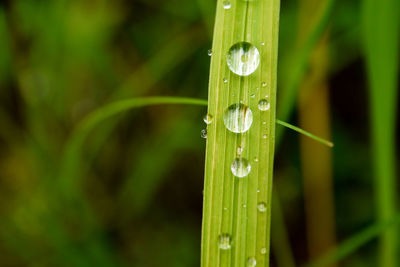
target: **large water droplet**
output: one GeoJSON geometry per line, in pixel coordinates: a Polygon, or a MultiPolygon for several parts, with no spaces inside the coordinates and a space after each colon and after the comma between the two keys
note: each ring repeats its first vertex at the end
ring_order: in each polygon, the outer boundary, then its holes
{"type": "Polygon", "coordinates": [[[242,76],[247,76],[251,74],[258,68],[260,61],[260,55],[258,49],[253,45],[247,42],[239,42],[232,46],[229,51],[227,55],[227,63],[231,71],[236,74],[242,76]]]}
{"type": "Polygon", "coordinates": [[[231,7],[231,2],[226,0],[226,1],[223,2],[223,5],[224,9],[230,9],[231,7]]]}
{"type": "Polygon", "coordinates": [[[268,100],[266,99],[261,99],[258,104],[258,108],[262,111],[265,111],[269,110],[270,106],[270,104],[268,100]]]}
{"type": "Polygon", "coordinates": [[[257,264],[256,258],[252,257],[250,257],[249,259],[248,257],[247,263],[247,267],[255,267],[257,264]]]}
{"type": "Polygon", "coordinates": [[[228,234],[221,234],[218,238],[218,244],[219,248],[223,250],[227,250],[231,248],[231,236],[228,234]]]}
{"type": "Polygon", "coordinates": [[[208,125],[212,123],[213,117],[212,115],[208,114],[207,114],[203,117],[203,121],[208,125]]]}
{"type": "Polygon", "coordinates": [[[252,112],[250,108],[243,104],[234,104],[230,106],[229,106],[225,112],[224,117],[224,123],[227,129],[235,133],[242,133],[248,131],[252,124],[253,120],[253,116],[252,112]]]}
{"type": "Polygon", "coordinates": [[[265,202],[260,202],[259,204],[258,202],[257,209],[261,212],[265,212],[267,210],[267,206],[265,202]]]}
{"type": "Polygon", "coordinates": [[[249,174],[251,170],[251,166],[249,161],[247,159],[243,158],[235,158],[231,165],[231,170],[234,176],[241,178],[245,177],[249,174]]]}

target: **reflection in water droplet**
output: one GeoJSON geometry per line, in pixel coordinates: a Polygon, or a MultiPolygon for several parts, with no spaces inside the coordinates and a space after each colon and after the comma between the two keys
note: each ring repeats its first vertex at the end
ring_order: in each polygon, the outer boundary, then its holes
{"type": "Polygon", "coordinates": [[[267,210],[267,206],[265,202],[261,202],[257,205],[257,209],[261,212],[265,212],[267,210]]]}
{"type": "Polygon", "coordinates": [[[240,145],[237,149],[237,154],[240,155],[242,154],[243,150],[243,149],[240,145]]]}
{"type": "Polygon", "coordinates": [[[261,99],[258,104],[258,108],[262,111],[265,111],[269,110],[270,106],[270,104],[268,100],[266,99],[261,99]]]}
{"type": "Polygon", "coordinates": [[[213,117],[212,115],[208,114],[207,114],[203,117],[203,121],[208,125],[212,123],[213,117]]]}
{"type": "Polygon", "coordinates": [[[260,252],[262,253],[260,254],[266,254],[267,253],[267,249],[265,248],[261,248],[260,252]]]}
{"type": "Polygon", "coordinates": [[[224,117],[224,123],[227,129],[232,132],[237,133],[242,133],[248,131],[252,124],[253,120],[253,116],[252,112],[250,108],[243,104],[234,104],[230,106],[229,106],[225,112],[224,117]]]}
{"type": "Polygon", "coordinates": [[[244,158],[235,158],[231,165],[231,170],[234,176],[241,178],[245,177],[249,174],[251,170],[251,166],[248,160],[244,158]]]}
{"type": "Polygon", "coordinates": [[[221,234],[218,238],[218,244],[219,248],[223,250],[227,250],[231,248],[231,239],[230,235],[225,233],[226,234],[221,234]]]}
{"type": "Polygon", "coordinates": [[[254,257],[250,257],[249,259],[248,257],[247,263],[247,267],[255,267],[257,263],[256,259],[254,257]]]}
{"type": "Polygon", "coordinates": [[[232,46],[229,51],[227,55],[227,64],[231,71],[238,75],[243,76],[247,76],[251,74],[258,68],[260,61],[260,55],[258,49],[253,45],[247,42],[239,42],[232,46]]]}
{"type": "Polygon", "coordinates": [[[231,4],[229,0],[228,2],[227,0],[223,2],[223,5],[224,9],[230,9],[231,8],[231,4]]]}
{"type": "Polygon", "coordinates": [[[202,130],[201,131],[201,137],[205,139],[207,138],[207,131],[208,130],[204,129],[202,130]]]}

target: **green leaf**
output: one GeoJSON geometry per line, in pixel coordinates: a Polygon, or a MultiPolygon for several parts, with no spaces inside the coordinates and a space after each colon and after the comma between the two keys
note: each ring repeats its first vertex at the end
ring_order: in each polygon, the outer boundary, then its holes
{"type": "MultiPolygon", "coordinates": [[[[257,266],[269,266],[270,219],[275,128],[276,90],[279,9],[280,1],[276,0],[269,1],[265,0],[249,1],[235,0],[230,2],[231,8],[224,10],[224,1],[218,0],[212,51],[209,91],[209,114],[213,116],[213,121],[208,127],[205,176],[201,266],[213,267],[224,266],[253,266],[255,258],[257,266]],[[257,70],[249,76],[236,75],[227,67],[227,53],[234,44],[245,41],[255,46],[260,51],[260,64],[257,70]],[[227,130],[224,124],[224,113],[229,106],[242,102],[252,110],[253,122],[249,131],[239,134],[227,130]],[[231,170],[231,166],[236,157],[248,160],[251,165],[251,172],[244,178],[235,177],[231,170]],[[266,111],[259,111],[258,101],[263,98],[269,99],[270,108],[266,111]],[[257,206],[261,203],[266,205],[266,211],[259,211],[257,206]],[[226,242],[224,247],[230,249],[221,249],[218,240],[226,242]]],[[[242,115],[248,114],[247,108],[242,115]]]]}

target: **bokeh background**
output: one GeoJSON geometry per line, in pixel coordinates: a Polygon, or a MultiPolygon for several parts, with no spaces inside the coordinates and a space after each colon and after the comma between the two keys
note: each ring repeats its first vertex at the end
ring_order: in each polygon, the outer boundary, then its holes
{"type": "MultiPolygon", "coordinates": [[[[0,266],[199,266],[205,141],[199,134],[206,127],[202,120],[207,108],[196,106],[158,106],[134,109],[97,124],[77,150],[67,151],[70,138],[80,121],[92,112],[113,101],[140,96],[180,96],[207,99],[209,57],[216,4],[214,0],[183,1],[177,0],[48,0],[0,0],[0,266]]],[[[377,161],[371,136],[371,105],[364,48],[362,0],[338,0],[330,12],[329,20],[310,56],[297,84],[291,78],[299,65],[297,55],[318,21],[324,1],[286,0],[282,2],[281,17],[278,97],[280,107],[288,107],[283,119],[334,141],[335,149],[326,148],[293,132],[285,131],[277,147],[275,170],[275,190],[272,253],[272,266],[288,267],[305,263],[322,254],[331,247],[375,222],[378,209],[374,165],[377,161]],[[296,92],[292,102],[286,98],[291,85],[296,92]]],[[[373,240],[341,261],[337,266],[378,266],[378,241],[373,240]]],[[[385,131],[392,132],[399,124],[395,117],[397,111],[392,108],[385,131]]],[[[391,160],[398,167],[400,160],[392,155],[400,146],[389,140],[391,160]]]]}

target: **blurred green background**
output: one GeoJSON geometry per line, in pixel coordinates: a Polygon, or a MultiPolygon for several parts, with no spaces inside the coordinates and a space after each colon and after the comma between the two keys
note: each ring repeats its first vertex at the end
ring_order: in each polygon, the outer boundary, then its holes
{"type": "MultiPolygon", "coordinates": [[[[206,52],[210,49],[216,2],[212,0],[185,1],[171,0],[56,0],[0,0],[0,266],[199,266],[205,140],[200,137],[200,132],[205,126],[201,119],[207,108],[195,106],[159,106],[136,109],[101,122],[78,149],[67,154],[66,145],[76,126],[86,115],[113,101],[139,96],[166,95],[207,99],[209,59],[206,52]]],[[[281,18],[278,99],[279,104],[293,111],[280,117],[335,142],[335,149],[321,152],[327,160],[319,164],[319,144],[305,144],[295,132],[285,132],[277,149],[275,183],[284,223],[272,224],[287,233],[273,242],[272,266],[292,267],[280,259],[288,248],[280,242],[286,237],[296,264],[304,264],[320,253],[312,250],[312,219],[328,227],[315,235],[329,233],[330,237],[321,247],[334,245],[376,221],[380,196],[393,193],[377,193],[374,167],[385,152],[376,153],[370,129],[374,129],[374,106],[369,99],[380,76],[390,80],[378,94],[388,97],[392,104],[382,115],[387,122],[379,125],[380,130],[390,134],[375,140],[386,140],[391,148],[383,162],[392,162],[389,169],[400,164],[396,149],[394,130],[399,124],[396,115],[398,68],[398,54],[391,55],[396,63],[378,65],[384,74],[368,78],[375,71],[366,68],[366,59],[375,49],[364,49],[371,33],[362,22],[369,19],[363,15],[363,0],[338,0],[330,11],[329,22],[321,33],[322,40],[307,59],[298,83],[292,81],[299,64],[296,56],[318,18],[320,4],[307,4],[308,0],[282,0],[281,18]],[[331,210],[311,212],[307,202],[319,200],[305,183],[309,165],[311,170],[322,170],[313,177],[330,176],[322,186],[334,199],[326,205],[331,210]],[[292,101],[285,99],[291,86],[297,93],[292,101]],[[308,112],[309,103],[324,103],[308,112]],[[323,86],[323,91],[308,89],[323,86]],[[392,86],[391,94],[383,90],[392,86]],[[324,125],[321,129],[307,125],[324,125]]],[[[340,266],[378,266],[378,242],[374,240],[341,261],[340,266]]],[[[386,34],[388,43],[399,28],[395,23],[393,31],[386,34]]],[[[395,173],[388,173],[388,180],[398,177],[395,173]]],[[[379,62],[372,56],[370,67],[379,62]]],[[[395,39],[391,49],[398,50],[395,39]]]]}

